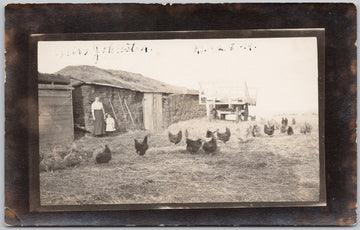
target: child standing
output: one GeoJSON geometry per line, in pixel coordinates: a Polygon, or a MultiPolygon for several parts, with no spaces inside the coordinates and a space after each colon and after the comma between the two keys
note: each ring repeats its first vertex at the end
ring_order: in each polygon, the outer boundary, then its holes
{"type": "Polygon", "coordinates": [[[111,116],[110,114],[107,114],[106,121],[105,120],[106,124],[106,132],[112,132],[116,130],[115,127],[115,121],[111,116]]]}

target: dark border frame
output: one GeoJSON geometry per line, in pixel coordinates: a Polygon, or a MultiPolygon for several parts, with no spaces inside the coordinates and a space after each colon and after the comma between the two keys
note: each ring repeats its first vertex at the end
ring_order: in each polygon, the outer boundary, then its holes
{"type": "Polygon", "coordinates": [[[357,188],[356,183],[357,156],[356,131],[357,58],[356,51],[356,5],[349,3],[237,3],[233,4],[52,4],[10,4],[5,7],[5,48],[6,52],[5,115],[5,224],[16,226],[220,226],[272,226],[276,225],[287,226],[314,226],[355,225],[356,221],[357,188]],[[31,67],[29,58],[30,47],[29,38],[31,34],[47,34],[119,32],[174,31],[267,29],[279,28],[325,28],[325,150],[325,166],[327,206],[323,207],[234,208],[192,209],[93,211],[61,212],[29,212],[29,164],[28,155],[29,137],[36,131],[37,125],[30,122],[28,111],[37,106],[29,94],[28,74],[31,67]]]}
{"type": "MultiPolygon", "coordinates": [[[[325,30],[320,28],[318,29],[283,29],[261,30],[193,31],[179,31],[120,33],[103,33],[89,34],[85,33],[79,34],[53,34],[31,35],[30,40],[30,63],[29,84],[31,84],[29,94],[32,101],[37,102],[37,81],[31,76],[37,76],[37,49],[39,41],[68,41],[91,40],[151,40],[174,39],[205,39],[238,38],[268,38],[291,37],[314,37],[317,39],[318,79],[319,133],[319,201],[281,202],[235,202],[179,203],[114,204],[74,205],[50,205],[44,206],[40,204],[39,158],[39,146],[38,133],[32,133],[29,135],[30,189],[30,211],[75,211],[128,210],[165,209],[188,209],[211,208],[281,207],[326,206],[325,158],[324,139],[324,126],[325,122],[324,109],[325,104],[324,99],[325,92],[324,88],[325,70],[325,30]]],[[[30,108],[29,112],[32,128],[36,128],[38,124],[38,105],[30,108]]]]}

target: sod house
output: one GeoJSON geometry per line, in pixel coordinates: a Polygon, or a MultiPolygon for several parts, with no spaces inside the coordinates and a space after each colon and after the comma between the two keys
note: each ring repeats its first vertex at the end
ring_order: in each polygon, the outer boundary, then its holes
{"type": "Polygon", "coordinates": [[[146,129],[153,132],[158,132],[163,130],[173,123],[183,120],[187,120],[195,118],[206,116],[206,107],[199,104],[198,91],[174,86],[134,73],[117,70],[108,70],[102,69],[92,66],[68,66],[57,73],[66,76],[71,80],[71,84],[73,88],[73,102],[74,122],[75,126],[92,132],[93,127],[93,122],[91,112],[91,105],[95,97],[99,96],[104,106],[105,112],[110,114],[115,119],[116,123],[117,129],[121,131],[129,129],[146,129]]]}

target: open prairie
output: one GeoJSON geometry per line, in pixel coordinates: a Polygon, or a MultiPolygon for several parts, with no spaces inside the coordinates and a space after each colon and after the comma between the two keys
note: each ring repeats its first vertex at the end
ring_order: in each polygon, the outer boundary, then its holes
{"type": "MultiPolygon", "coordinates": [[[[83,158],[79,165],[60,170],[40,172],[40,192],[42,205],[118,204],[133,203],[170,203],[213,202],[271,202],[294,201],[316,201],[319,197],[319,147],[317,114],[287,116],[290,124],[294,129],[294,135],[290,136],[277,129],[272,137],[267,135],[262,131],[266,120],[252,121],[235,123],[231,121],[218,120],[210,122],[205,118],[180,122],[172,125],[161,133],[151,133],[148,141],[149,149],[143,157],[136,154],[134,146],[134,138],[141,140],[149,132],[145,131],[132,131],[114,136],[98,138],[86,135],[74,141],[77,150],[89,156],[83,158]],[[205,138],[206,129],[225,131],[225,127],[229,127],[231,131],[230,140],[225,144],[218,140],[218,151],[212,155],[208,155],[201,148],[196,155],[186,152],[185,136],[177,146],[168,141],[168,131],[175,133],[180,129],[184,132],[187,128],[190,139],[205,138]],[[112,158],[108,164],[96,164],[94,158],[89,155],[102,144],[107,144],[112,152],[112,158]],[[247,134],[247,128],[253,124],[258,124],[261,128],[261,136],[255,137],[247,134]],[[308,134],[300,134],[300,125],[305,121],[311,124],[313,130],[308,134]],[[296,120],[296,124],[292,125],[293,116],[296,120]]],[[[281,117],[273,117],[277,122],[281,124],[281,117]]]]}

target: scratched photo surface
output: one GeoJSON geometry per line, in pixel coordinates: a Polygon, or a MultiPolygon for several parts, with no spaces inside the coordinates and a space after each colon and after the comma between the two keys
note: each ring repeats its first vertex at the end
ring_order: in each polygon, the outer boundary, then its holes
{"type": "Polygon", "coordinates": [[[317,41],[315,37],[286,37],[282,38],[196,39],[77,41],[38,41],[39,152],[40,156],[40,205],[130,204],[231,202],[298,202],[319,201],[320,181],[318,91],[318,58],[317,41]]]}

